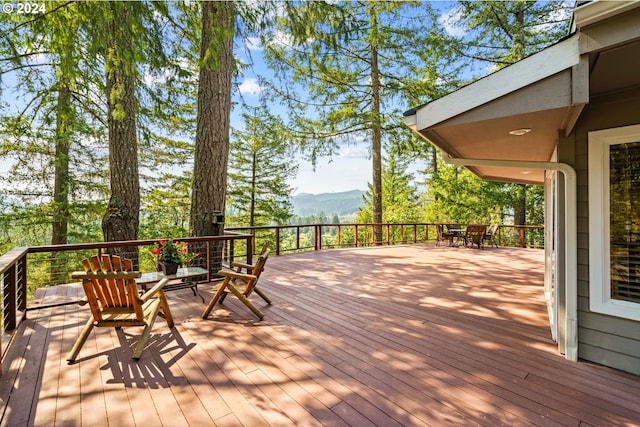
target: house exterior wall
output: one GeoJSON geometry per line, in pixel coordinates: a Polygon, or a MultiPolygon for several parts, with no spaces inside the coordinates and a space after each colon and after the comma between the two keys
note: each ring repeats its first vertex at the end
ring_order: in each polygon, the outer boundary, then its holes
{"type": "Polygon", "coordinates": [[[559,139],[559,161],[569,163],[576,169],[578,190],[577,198],[578,206],[577,230],[578,260],[578,324],[579,358],[640,375],[640,322],[591,312],[589,308],[589,213],[588,209],[589,197],[588,174],[588,133],[592,131],[640,124],[640,87],[618,93],[592,98],[579,119],[573,133],[567,137],[559,139]]]}

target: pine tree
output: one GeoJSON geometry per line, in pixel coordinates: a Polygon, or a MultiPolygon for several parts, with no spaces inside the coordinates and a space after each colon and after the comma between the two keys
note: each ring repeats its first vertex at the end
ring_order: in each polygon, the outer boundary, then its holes
{"type": "MultiPolygon", "coordinates": [[[[408,164],[398,153],[396,149],[391,149],[382,172],[383,206],[383,222],[388,223],[413,223],[419,221],[421,216],[419,201],[418,190],[412,183],[413,179],[413,175],[407,172],[408,164]]],[[[360,210],[357,218],[358,222],[367,223],[372,222],[372,196],[371,185],[369,185],[369,190],[363,196],[365,207],[360,210]]]]}
{"type": "MultiPolygon", "coordinates": [[[[313,161],[319,156],[335,154],[340,144],[363,140],[370,145],[373,174],[371,184],[373,222],[382,222],[382,147],[385,140],[414,138],[400,122],[402,101],[415,99],[415,93],[435,96],[436,83],[448,68],[441,53],[444,45],[431,42],[431,30],[437,27],[434,14],[427,3],[381,2],[371,0],[358,2],[304,2],[288,3],[277,34],[269,34],[264,41],[266,57],[283,85],[272,89],[288,104],[291,120],[292,136],[313,161]],[[432,55],[424,55],[427,45],[432,55]],[[288,34],[285,40],[277,35],[288,34]]],[[[382,229],[375,227],[376,241],[380,241],[382,229]]]]}
{"type": "Polygon", "coordinates": [[[244,129],[234,131],[231,145],[228,190],[228,208],[234,215],[233,219],[236,224],[250,226],[287,223],[292,215],[292,207],[290,201],[292,190],[287,181],[295,176],[298,166],[293,164],[283,137],[281,120],[270,114],[265,106],[251,108],[251,110],[242,114],[244,129]]]}
{"type": "Polygon", "coordinates": [[[2,191],[18,202],[13,208],[16,218],[27,226],[39,225],[52,227],[44,234],[51,237],[48,243],[61,244],[80,236],[84,240],[93,233],[83,236],[84,231],[91,229],[84,224],[80,227],[76,218],[95,211],[94,198],[104,196],[104,160],[96,147],[100,147],[103,125],[100,119],[100,109],[94,102],[95,94],[101,91],[95,66],[97,60],[79,39],[89,20],[81,4],[72,2],[46,2],[45,10],[33,15],[25,21],[12,14],[0,14],[0,63],[0,75],[9,89],[17,94],[10,104],[3,106],[0,123],[0,155],[10,166],[11,173],[2,176],[2,191]],[[31,215],[21,215],[26,209],[31,209],[31,215]]]}

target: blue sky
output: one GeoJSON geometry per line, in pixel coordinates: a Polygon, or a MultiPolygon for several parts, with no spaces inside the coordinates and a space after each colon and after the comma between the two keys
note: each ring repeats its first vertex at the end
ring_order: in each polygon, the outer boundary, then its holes
{"type": "MultiPolygon", "coordinates": [[[[372,166],[367,144],[360,143],[342,146],[337,154],[331,158],[322,158],[317,161],[315,168],[312,163],[299,156],[295,159],[299,165],[297,177],[289,183],[294,190],[294,194],[305,193],[317,194],[331,192],[338,192],[354,190],[366,190],[372,176],[372,166]]],[[[262,90],[252,72],[247,72],[239,85],[239,93],[247,104],[258,104],[262,90]]],[[[231,127],[242,127],[239,117],[239,108],[232,114],[231,127]]],[[[258,63],[254,68],[255,72],[267,73],[268,72],[262,64],[258,63]]],[[[251,52],[254,60],[259,61],[259,47],[255,46],[256,52],[251,52]]]]}

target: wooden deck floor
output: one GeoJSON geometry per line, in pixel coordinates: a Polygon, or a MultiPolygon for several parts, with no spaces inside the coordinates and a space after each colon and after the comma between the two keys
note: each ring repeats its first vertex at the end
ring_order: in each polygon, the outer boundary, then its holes
{"type": "MultiPolygon", "coordinates": [[[[412,245],[408,246],[323,251],[270,258],[260,284],[275,302],[267,308],[256,294],[251,298],[265,310],[265,320],[257,321],[248,309],[230,296],[207,321],[198,317],[205,305],[188,290],[168,294],[177,326],[171,331],[159,318],[143,358],[136,362],[130,358],[139,329],[96,330],[85,345],[76,364],[68,365],[64,359],[88,316],[88,308],[74,305],[30,312],[29,320],[22,324],[0,378],[1,426],[275,426],[381,426],[502,425],[623,426],[640,425],[640,377],[583,362],[571,363],[558,354],[550,336],[543,294],[542,251],[511,249],[476,249],[412,245]]],[[[78,286],[58,286],[41,295],[44,303],[76,296],[78,286]]],[[[212,294],[203,288],[205,298],[212,294]]]]}

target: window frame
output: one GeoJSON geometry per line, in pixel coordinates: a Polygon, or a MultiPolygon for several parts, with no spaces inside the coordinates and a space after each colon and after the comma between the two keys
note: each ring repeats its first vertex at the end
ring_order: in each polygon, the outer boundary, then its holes
{"type": "Polygon", "coordinates": [[[589,211],[589,289],[590,311],[640,321],[640,304],[611,298],[610,263],[610,201],[609,194],[610,172],[610,145],[640,142],[640,125],[629,126],[588,132],[588,159],[589,211]]]}

